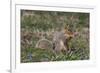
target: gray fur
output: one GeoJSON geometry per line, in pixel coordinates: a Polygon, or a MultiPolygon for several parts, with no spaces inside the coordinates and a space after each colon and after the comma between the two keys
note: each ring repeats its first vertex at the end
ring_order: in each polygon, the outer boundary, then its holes
{"type": "Polygon", "coordinates": [[[36,48],[47,49],[52,49],[56,52],[61,52],[62,50],[67,52],[68,48],[67,38],[67,34],[66,34],[62,31],[58,32],[57,30],[56,32],[54,32],[52,41],[50,41],[46,39],[41,39],[37,42],[36,47],[36,48]]]}
{"type": "Polygon", "coordinates": [[[66,40],[67,42],[67,35],[65,35],[65,33],[61,31],[61,32],[56,31],[54,34],[53,39],[53,47],[54,45],[53,49],[57,52],[61,52],[63,50],[67,51],[67,47],[66,44],[67,46],[66,40]]]}

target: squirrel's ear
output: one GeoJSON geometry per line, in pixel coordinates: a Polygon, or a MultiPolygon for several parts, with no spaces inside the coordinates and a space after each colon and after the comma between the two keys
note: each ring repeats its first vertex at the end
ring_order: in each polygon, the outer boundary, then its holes
{"type": "Polygon", "coordinates": [[[66,25],[65,27],[64,25],[64,30],[67,31],[68,31],[68,27],[70,27],[66,25]]]}
{"type": "Polygon", "coordinates": [[[63,27],[65,27],[65,29],[69,29],[69,25],[67,24],[63,27]]]}
{"type": "Polygon", "coordinates": [[[68,30],[68,28],[66,24],[64,27],[64,30],[68,30]]]}

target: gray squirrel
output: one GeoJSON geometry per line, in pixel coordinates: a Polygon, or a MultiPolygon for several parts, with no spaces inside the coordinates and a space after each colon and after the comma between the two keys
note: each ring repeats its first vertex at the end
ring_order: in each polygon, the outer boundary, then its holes
{"type": "Polygon", "coordinates": [[[47,49],[51,49],[55,51],[55,52],[59,52],[63,51],[67,52],[70,51],[68,43],[69,43],[70,39],[75,37],[77,34],[77,32],[70,32],[69,30],[65,29],[61,31],[55,31],[53,35],[52,41],[49,40],[44,38],[45,39],[41,39],[37,42],[36,47],[36,48],[47,49]]]}

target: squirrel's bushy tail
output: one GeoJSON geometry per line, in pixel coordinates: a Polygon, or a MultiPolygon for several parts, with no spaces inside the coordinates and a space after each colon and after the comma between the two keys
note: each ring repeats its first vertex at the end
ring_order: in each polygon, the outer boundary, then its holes
{"type": "Polygon", "coordinates": [[[35,48],[36,46],[36,48],[47,49],[52,49],[53,45],[52,42],[46,39],[40,39],[36,44],[35,48]]]}

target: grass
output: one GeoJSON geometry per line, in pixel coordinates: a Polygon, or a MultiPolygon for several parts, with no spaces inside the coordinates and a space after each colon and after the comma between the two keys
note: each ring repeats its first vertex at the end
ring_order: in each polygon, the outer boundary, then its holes
{"type": "Polygon", "coordinates": [[[21,62],[24,63],[33,62],[37,62],[54,61],[63,61],[80,60],[88,60],[89,58],[90,53],[89,50],[89,13],[81,13],[75,12],[77,13],[71,12],[64,12],[42,11],[23,10],[21,10],[21,62]],[[51,41],[52,41],[52,33],[57,30],[60,29],[65,28],[63,27],[68,26],[70,31],[77,31],[79,32],[78,36],[77,36],[74,38],[69,42],[69,46],[71,50],[71,52],[67,54],[65,53],[56,53],[52,50],[51,49],[47,49],[35,48],[36,43],[42,38],[45,38],[51,41]]]}
{"type": "Polygon", "coordinates": [[[35,49],[31,48],[33,49],[29,48],[31,49],[27,48],[30,49],[26,51],[24,51],[20,54],[22,55],[21,59],[23,59],[20,61],[24,63],[29,62],[41,62],[54,61],[65,61],[78,60],[83,60],[83,59],[85,60],[90,59],[86,56],[88,55],[84,55],[87,53],[86,50],[79,49],[72,51],[70,51],[72,52],[68,54],[60,53],[58,54],[51,50],[36,48],[35,49]],[[28,51],[30,50],[31,50],[32,51],[28,51]]]}

